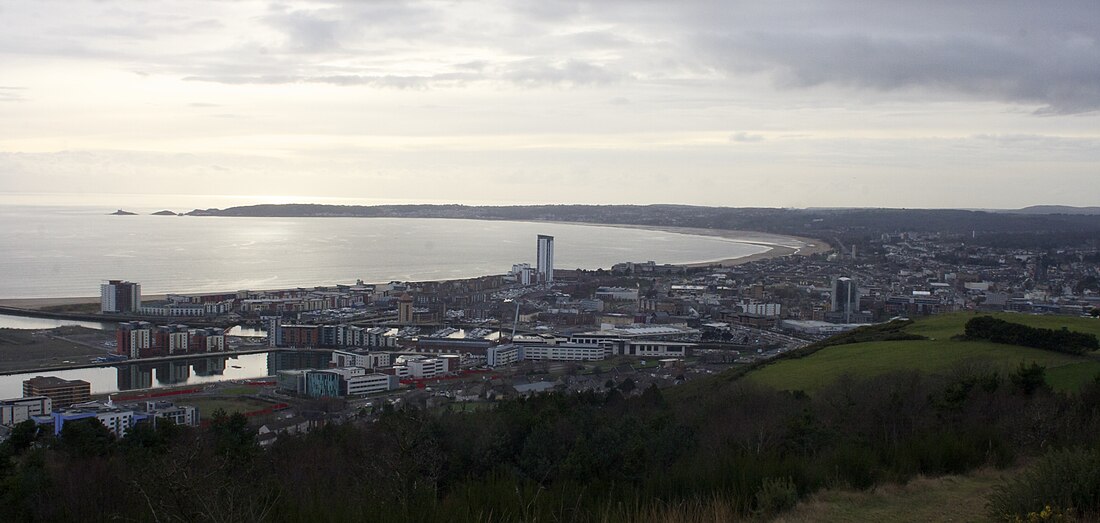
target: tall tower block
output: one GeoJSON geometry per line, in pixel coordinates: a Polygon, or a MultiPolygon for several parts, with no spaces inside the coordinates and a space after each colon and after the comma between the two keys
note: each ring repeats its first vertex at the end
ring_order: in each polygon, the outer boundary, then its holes
{"type": "Polygon", "coordinates": [[[553,284],[554,261],[554,237],[546,235],[538,235],[537,240],[537,273],[540,284],[553,284]]]}

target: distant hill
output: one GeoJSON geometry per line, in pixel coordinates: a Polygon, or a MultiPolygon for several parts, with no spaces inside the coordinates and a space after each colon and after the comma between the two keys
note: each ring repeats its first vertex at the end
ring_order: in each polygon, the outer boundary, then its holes
{"type": "Polygon", "coordinates": [[[132,212],[131,212],[120,209],[119,209],[114,212],[110,214],[112,215],[121,216],[132,216],[137,214],[132,212]]]}
{"type": "Polygon", "coordinates": [[[798,209],[710,207],[679,205],[546,205],[520,206],[408,205],[350,206],[344,205],[288,204],[284,205],[259,205],[216,209],[194,210],[186,214],[196,216],[451,218],[460,219],[548,221],[745,230],[837,240],[844,243],[877,240],[883,235],[906,232],[935,233],[965,237],[968,243],[1008,247],[1047,248],[1091,242],[1100,236],[1100,222],[1089,215],[1045,214],[1012,214],[1000,212],[942,209],[798,209]]]}
{"type": "MultiPolygon", "coordinates": [[[[802,358],[792,358],[766,365],[745,375],[743,380],[784,390],[817,390],[848,374],[857,378],[867,378],[891,372],[913,370],[935,374],[949,373],[955,366],[978,365],[1000,370],[1002,375],[1007,375],[1021,362],[1035,362],[1047,367],[1046,374],[1048,381],[1056,390],[1074,391],[1091,382],[1100,371],[1100,360],[1093,355],[1078,356],[1024,347],[977,341],[963,341],[952,338],[963,333],[965,322],[974,317],[975,313],[958,313],[923,318],[905,328],[904,332],[929,338],[921,340],[875,341],[829,346],[802,358]]],[[[992,315],[998,318],[1035,327],[1054,329],[1066,327],[1070,330],[1100,335],[1100,320],[1073,317],[1028,315],[1003,313],[992,315]]]]}
{"type": "Polygon", "coordinates": [[[1100,207],[1095,206],[1087,207],[1078,207],[1059,205],[1037,205],[1016,210],[1004,211],[1009,213],[1018,214],[1043,215],[1055,214],[1074,215],[1100,215],[1100,207]]]}
{"type": "Polygon", "coordinates": [[[167,210],[163,210],[156,212],[152,213],[152,215],[161,216],[175,216],[179,215],[175,212],[167,210]]]}

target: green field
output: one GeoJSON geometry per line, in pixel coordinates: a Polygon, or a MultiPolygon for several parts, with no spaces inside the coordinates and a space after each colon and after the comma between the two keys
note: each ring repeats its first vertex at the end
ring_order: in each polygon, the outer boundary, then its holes
{"type": "MultiPolygon", "coordinates": [[[[1009,372],[1022,362],[1036,362],[1047,367],[1048,382],[1058,391],[1075,391],[1100,373],[1100,355],[1077,356],[1023,347],[982,342],[953,340],[953,336],[962,334],[966,321],[975,316],[971,312],[923,318],[907,328],[905,332],[926,336],[928,340],[880,341],[832,346],[800,359],[782,360],[750,373],[744,378],[750,382],[786,390],[816,390],[846,374],[858,377],[870,377],[895,371],[912,370],[933,373],[947,371],[954,367],[973,364],[989,366],[1009,372]]],[[[1100,320],[1081,318],[1002,313],[992,315],[1002,319],[1035,327],[1055,329],[1066,327],[1072,330],[1100,335],[1100,320]]]]}

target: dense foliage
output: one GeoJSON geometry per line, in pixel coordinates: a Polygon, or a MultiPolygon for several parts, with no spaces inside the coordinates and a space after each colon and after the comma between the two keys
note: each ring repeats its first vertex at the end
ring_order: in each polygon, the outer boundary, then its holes
{"type": "Polygon", "coordinates": [[[990,516],[1011,520],[1023,515],[1047,513],[1055,514],[1095,516],[1100,513],[1100,451],[1093,449],[1074,448],[1052,450],[1021,474],[996,488],[989,501],[990,516]]]}
{"type": "Polygon", "coordinates": [[[946,376],[900,373],[862,381],[843,379],[812,396],[753,387],[740,382],[717,382],[713,387],[676,390],[673,395],[651,388],[624,397],[618,388],[607,393],[557,394],[499,402],[494,409],[459,414],[446,411],[387,410],[374,422],[324,427],[304,436],[284,436],[270,449],[260,450],[244,417],[216,415],[207,429],[195,430],[169,426],[141,427],[119,442],[92,424],[68,424],[57,439],[23,425],[0,449],[0,520],[279,521],[626,521],[670,507],[720,503],[724,511],[741,516],[783,510],[805,494],[829,486],[863,488],[924,474],[960,473],[982,465],[1007,466],[1021,456],[1041,454],[1045,449],[1093,445],[1100,430],[1100,384],[1076,396],[1056,395],[1043,385],[1042,368],[1023,367],[1008,379],[983,368],[959,368],[946,376]]]}
{"type": "Polygon", "coordinates": [[[1067,329],[1057,330],[1032,327],[999,319],[989,316],[981,316],[969,320],[965,327],[965,336],[970,339],[985,340],[997,343],[1017,345],[1078,355],[1100,349],[1100,343],[1094,334],[1071,331],[1067,329]]]}

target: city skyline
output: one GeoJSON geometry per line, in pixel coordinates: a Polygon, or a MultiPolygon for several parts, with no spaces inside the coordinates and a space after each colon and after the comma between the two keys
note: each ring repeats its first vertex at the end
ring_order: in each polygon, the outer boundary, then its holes
{"type": "Polygon", "coordinates": [[[1100,50],[1097,5],[1086,1],[1045,4],[986,2],[905,4],[835,1],[806,3],[475,2],[456,5],[432,2],[195,2],[164,4],[120,2],[10,2],[0,7],[6,30],[0,37],[0,120],[11,123],[0,130],[0,203],[44,203],[110,197],[87,193],[150,194],[169,207],[185,195],[193,206],[285,202],[526,204],[531,203],[671,203],[749,207],[831,207],[1016,208],[1039,204],[1096,205],[1100,189],[1092,180],[1100,157],[1100,50]]]}

